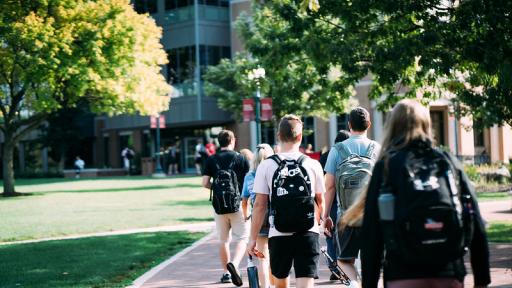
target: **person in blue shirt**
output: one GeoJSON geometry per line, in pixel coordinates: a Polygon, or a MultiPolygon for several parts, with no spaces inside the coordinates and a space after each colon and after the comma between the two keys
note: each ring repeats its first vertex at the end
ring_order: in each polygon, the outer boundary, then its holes
{"type": "MultiPolygon", "coordinates": [[[[250,202],[252,208],[256,194],[253,188],[257,168],[262,161],[274,154],[272,147],[268,144],[259,144],[256,148],[256,152],[254,155],[252,163],[252,169],[246,174],[242,191],[242,206],[244,207],[250,202]]],[[[268,210],[264,223],[258,235],[256,243],[256,249],[264,254],[264,258],[258,260],[258,271],[261,287],[268,287],[274,283],[270,271],[268,245],[268,237],[270,225],[268,221],[268,210]]],[[[245,215],[247,220],[250,216],[245,215]]],[[[247,208],[242,210],[247,211],[247,208]]]]}

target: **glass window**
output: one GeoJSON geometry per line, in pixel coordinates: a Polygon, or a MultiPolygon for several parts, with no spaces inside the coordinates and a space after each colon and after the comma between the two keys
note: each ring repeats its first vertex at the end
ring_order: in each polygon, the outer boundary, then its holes
{"type": "Polygon", "coordinates": [[[229,7],[229,0],[220,0],[219,3],[221,7],[229,7]]]}
{"type": "Polygon", "coordinates": [[[165,10],[172,10],[178,8],[176,0],[165,0],[165,10]]]}
{"type": "Polygon", "coordinates": [[[482,122],[483,121],[475,120],[473,122],[474,146],[477,147],[483,147],[485,146],[484,137],[484,132],[482,122]]]}
{"type": "Polygon", "coordinates": [[[434,144],[437,146],[446,145],[444,137],[444,115],[443,111],[430,111],[431,122],[432,128],[432,135],[434,139],[434,144]]]}
{"type": "Polygon", "coordinates": [[[157,1],[158,0],[135,0],[134,3],[134,7],[135,11],[141,14],[146,13],[152,13],[150,14],[156,13],[158,12],[157,1]]]}
{"type": "Polygon", "coordinates": [[[183,7],[189,6],[194,4],[193,1],[194,0],[176,0],[177,2],[177,6],[178,8],[183,7]]]}
{"type": "Polygon", "coordinates": [[[344,130],[349,131],[348,122],[348,114],[344,113],[339,116],[337,116],[337,131],[344,130]]]}
{"type": "Polygon", "coordinates": [[[310,117],[303,117],[303,133],[302,146],[305,147],[309,144],[310,144],[314,147],[315,147],[314,122],[314,117],[308,116],[310,117]]]}
{"type": "Polygon", "coordinates": [[[110,162],[109,155],[110,157],[109,148],[109,138],[108,136],[104,136],[103,139],[103,167],[107,168],[110,167],[110,162]]]}

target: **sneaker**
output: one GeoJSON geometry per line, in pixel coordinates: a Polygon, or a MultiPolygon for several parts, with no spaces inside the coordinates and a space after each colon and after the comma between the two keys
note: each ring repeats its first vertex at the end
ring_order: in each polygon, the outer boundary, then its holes
{"type": "Polygon", "coordinates": [[[226,274],[223,274],[220,280],[221,283],[229,283],[233,282],[231,280],[231,275],[228,273],[224,273],[226,274]]]}
{"type": "Polygon", "coordinates": [[[231,262],[227,264],[227,269],[231,275],[231,279],[233,284],[240,287],[241,285],[242,287],[243,283],[240,272],[231,262]]]}

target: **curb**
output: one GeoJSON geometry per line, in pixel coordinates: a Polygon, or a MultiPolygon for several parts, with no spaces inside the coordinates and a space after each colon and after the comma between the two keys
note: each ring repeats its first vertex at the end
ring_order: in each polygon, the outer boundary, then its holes
{"type": "Polygon", "coordinates": [[[210,240],[214,237],[215,233],[214,231],[207,235],[190,246],[178,253],[158,265],[145,273],[133,281],[131,285],[125,288],[139,288],[147,281],[165,268],[181,258],[199,246],[210,240]]]}

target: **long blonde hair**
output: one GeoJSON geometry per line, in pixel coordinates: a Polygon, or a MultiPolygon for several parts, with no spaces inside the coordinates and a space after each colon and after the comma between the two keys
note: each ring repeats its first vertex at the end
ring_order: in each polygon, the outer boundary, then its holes
{"type": "Polygon", "coordinates": [[[274,152],[272,148],[269,144],[263,143],[256,146],[256,152],[254,155],[252,165],[252,169],[256,172],[257,168],[261,162],[270,156],[274,154],[274,152]]]}
{"type": "MultiPolygon", "coordinates": [[[[404,99],[396,104],[390,114],[386,122],[384,129],[384,138],[378,159],[385,161],[385,172],[387,168],[387,160],[390,152],[404,148],[414,140],[418,140],[431,141],[431,123],[429,110],[418,102],[411,99],[404,99]]],[[[367,193],[367,188],[359,196],[355,203],[348,208],[339,224],[342,230],[346,225],[353,226],[360,226],[364,212],[367,193]]]]}

